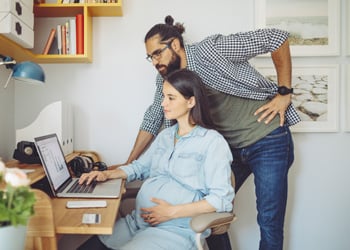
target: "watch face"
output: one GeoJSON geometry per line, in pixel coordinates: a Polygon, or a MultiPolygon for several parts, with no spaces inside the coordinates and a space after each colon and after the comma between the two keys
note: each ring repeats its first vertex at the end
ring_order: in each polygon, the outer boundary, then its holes
{"type": "Polygon", "coordinates": [[[293,88],[290,89],[284,86],[280,86],[279,88],[278,86],[278,93],[282,95],[286,95],[292,93],[293,93],[293,88]]]}

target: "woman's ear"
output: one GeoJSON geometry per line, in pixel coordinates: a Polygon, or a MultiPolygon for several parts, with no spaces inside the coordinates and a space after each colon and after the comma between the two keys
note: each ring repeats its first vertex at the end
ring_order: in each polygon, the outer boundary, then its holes
{"type": "Polygon", "coordinates": [[[194,107],[196,103],[195,97],[193,96],[189,98],[188,101],[188,108],[190,109],[194,107]]]}

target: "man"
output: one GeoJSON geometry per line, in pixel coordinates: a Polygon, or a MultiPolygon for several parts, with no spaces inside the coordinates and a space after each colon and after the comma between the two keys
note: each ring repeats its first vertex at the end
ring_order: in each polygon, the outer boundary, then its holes
{"type": "MultiPolygon", "coordinates": [[[[283,249],[283,232],[284,220],[287,198],[287,176],[289,168],[294,160],[293,143],[289,127],[300,121],[295,109],[291,103],[291,59],[288,41],[288,33],[277,29],[264,29],[225,36],[221,35],[213,35],[196,44],[184,45],[182,34],[185,29],[181,24],[175,23],[171,16],[167,16],[164,24],[157,24],[151,28],[145,37],[145,42],[147,58],[159,72],[156,78],[156,90],[153,104],[147,109],[132,151],[127,161],[129,163],[140,156],[157,134],[163,123],[166,128],[172,123],[164,118],[161,106],[163,77],[175,70],[181,68],[187,68],[196,72],[204,82],[209,100],[210,111],[217,129],[229,143],[234,159],[232,166],[236,179],[236,192],[252,172],[253,172],[256,195],[258,215],[258,222],[261,234],[260,249],[283,249]],[[250,65],[248,60],[260,54],[270,53],[277,73],[278,85],[267,80],[250,65]]],[[[227,234],[222,237],[210,237],[207,241],[210,248],[215,249],[222,249],[223,245],[230,246],[227,234]]]]}

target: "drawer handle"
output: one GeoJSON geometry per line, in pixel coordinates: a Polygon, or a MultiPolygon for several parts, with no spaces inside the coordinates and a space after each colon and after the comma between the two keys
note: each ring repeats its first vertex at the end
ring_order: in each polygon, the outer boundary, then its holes
{"type": "Polygon", "coordinates": [[[16,27],[15,28],[18,35],[21,35],[22,33],[22,28],[19,22],[16,22],[16,27]]]}
{"type": "Polygon", "coordinates": [[[22,15],[22,8],[19,2],[16,2],[16,8],[15,6],[16,10],[16,11],[18,15],[22,15]]]}

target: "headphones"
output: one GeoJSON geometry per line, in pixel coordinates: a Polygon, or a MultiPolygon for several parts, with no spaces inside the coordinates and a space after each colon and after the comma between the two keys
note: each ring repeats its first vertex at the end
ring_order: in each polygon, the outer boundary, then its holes
{"type": "Polygon", "coordinates": [[[68,164],[71,170],[74,174],[76,177],[80,177],[83,173],[88,173],[92,171],[103,171],[107,170],[107,166],[106,163],[102,162],[94,162],[91,156],[82,155],[81,156],[77,156],[71,160],[68,164]]]}

